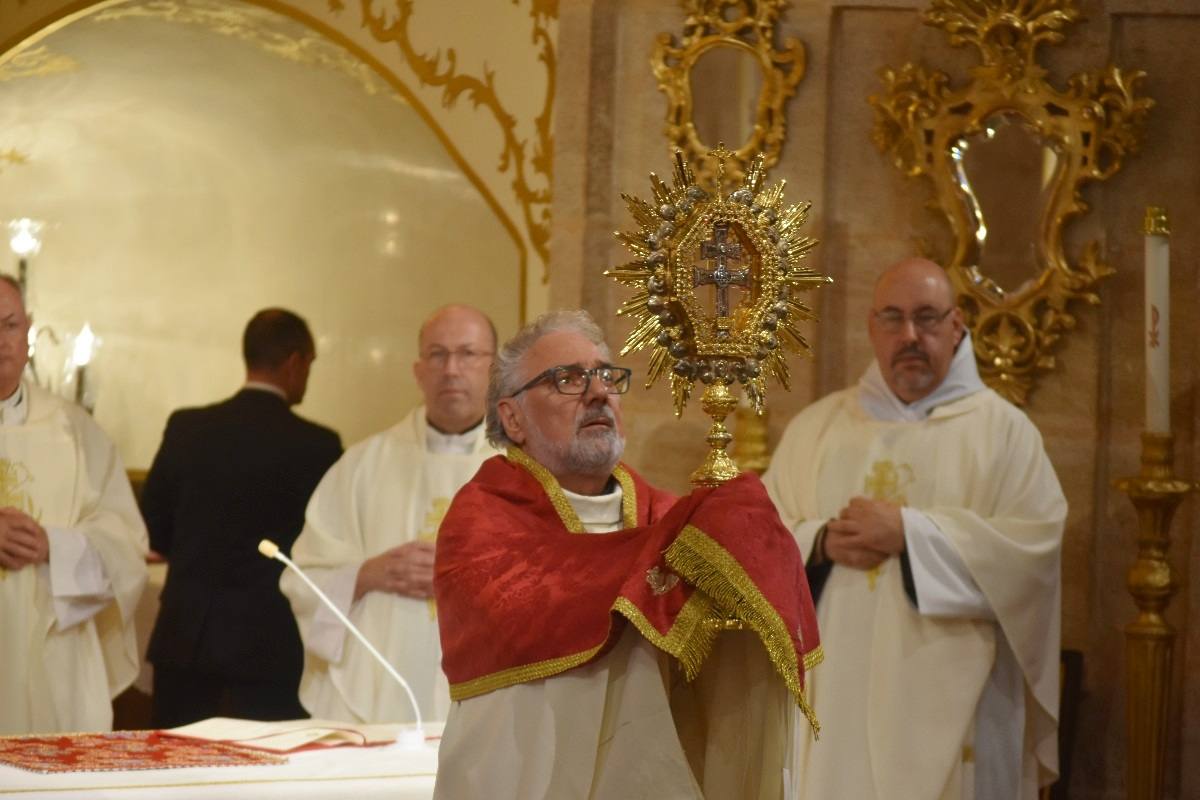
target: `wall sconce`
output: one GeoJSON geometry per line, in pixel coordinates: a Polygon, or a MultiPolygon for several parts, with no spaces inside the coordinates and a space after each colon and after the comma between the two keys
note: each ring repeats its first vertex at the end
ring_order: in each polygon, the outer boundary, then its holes
{"type": "Polygon", "coordinates": [[[28,270],[28,259],[39,252],[42,244],[40,236],[44,222],[27,218],[9,220],[8,225],[10,233],[9,246],[18,259],[18,273],[17,277],[23,294],[27,290],[28,270]]]}
{"type": "Polygon", "coordinates": [[[70,361],[67,366],[74,383],[74,401],[90,413],[94,410],[94,400],[88,390],[87,377],[87,368],[92,360],[100,341],[94,334],[87,322],[75,337],[70,361]]]}
{"type": "MultiPolygon", "coordinates": [[[[28,337],[29,369],[32,380],[47,389],[72,399],[90,413],[95,409],[94,392],[88,382],[88,368],[101,341],[94,333],[87,322],[74,337],[68,336],[66,343],[72,348],[69,357],[64,358],[61,373],[52,364],[45,370],[41,370],[36,355],[38,342],[45,336],[52,346],[60,345],[60,339],[53,328],[47,325],[31,324],[28,337]],[[55,381],[55,373],[62,377],[55,381]]],[[[41,234],[46,226],[45,222],[28,218],[19,218],[8,221],[9,247],[18,260],[17,279],[28,310],[32,313],[29,303],[29,260],[40,252],[42,244],[41,234]]],[[[53,346],[48,354],[52,361],[57,361],[62,354],[53,346]]]]}

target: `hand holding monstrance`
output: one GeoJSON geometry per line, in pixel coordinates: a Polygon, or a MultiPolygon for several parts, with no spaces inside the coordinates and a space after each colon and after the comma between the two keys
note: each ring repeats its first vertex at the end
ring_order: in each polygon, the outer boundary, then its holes
{"type": "Polygon", "coordinates": [[[724,451],[732,437],[722,421],[737,405],[729,386],[740,381],[756,411],[763,411],[767,373],[790,389],[785,349],[806,355],[810,348],[795,325],[814,314],[794,295],[831,281],[798,263],[817,242],[801,234],[810,203],[783,206],[783,182],[764,189],[763,158],[755,157],[742,185],[724,194],[724,161],[731,154],[721,145],[710,154],[718,159],[718,172],[711,192],[696,184],[693,172],[678,152],[671,188],[651,174],[654,203],[623,195],[639,229],[616,234],[634,256],[634,260],[605,273],[639,290],[617,312],[637,319],[621,354],[652,347],[647,388],[669,370],[676,414],[681,415],[696,380],[706,384],[701,405],[714,421],[707,437],[710,449],[703,465],[690,476],[694,485],[716,485],[737,476],[738,468],[724,451]]]}

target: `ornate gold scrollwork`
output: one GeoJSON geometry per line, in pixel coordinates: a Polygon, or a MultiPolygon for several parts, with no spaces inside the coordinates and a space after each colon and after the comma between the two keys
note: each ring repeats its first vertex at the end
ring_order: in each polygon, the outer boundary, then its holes
{"type": "Polygon", "coordinates": [[[731,184],[742,181],[754,155],[761,154],[768,169],[776,163],[785,137],[785,106],[805,72],[805,50],[800,42],[790,37],[785,40],[785,48],[776,50],[773,43],[775,23],[788,0],[682,0],[687,16],[679,44],[669,32],[659,34],[651,62],[660,89],[667,95],[668,103],[666,134],[672,151],[681,151],[701,182],[711,182],[717,174],[717,163],[710,153],[718,142],[703,142],[698,132],[694,115],[696,99],[693,93],[693,68],[704,56],[724,49],[751,57],[758,67],[761,82],[751,128],[747,140],[737,143],[725,165],[725,177],[731,184]]]}
{"type": "MultiPolygon", "coordinates": [[[[1054,344],[1077,323],[1067,306],[1070,301],[1100,302],[1092,289],[1098,280],[1114,272],[1101,259],[1098,242],[1088,243],[1074,265],[1062,245],[1064,223],[1089,209],[1079,192],[1086,181],[1107,179],[1119,170],[1126,155],[1136,152],[1152,99],[1136,96],[1143,71],[1123,72],[1115,66],[1070,76],[1064,91],[1049,85],[1035,55],[1039,43],[1061,44],[1064,28],[1081,17],[1075,0],[934,0],[923,16],[926,24],[946,30],[952,46],[975,45],[983,62],[969,71],[971,82],[962,89],[951,88],[949,75],[910,64],[880,72],[886,91],[868,99],[875,110],[874,142],[906,176],[929,176],[937,194],[931,206],[944,212],[956,240],[953,257],[944,262],[973,335],[976,356],[983,379],[1004,397],[1024,405],[1038,372],[1055,368],[1054,344]],[[998,186],[1015,179],[1027,180],[1037,202],[1026,205],[1036,216],[1022,229],[1027,235],[989,237],[986,200],[971,183],[971,171],[988,168],[982,156],[1012,153],[1000,141],[1011,141],[1032,155],[1023,164],[999,162],[990,167],[998,186]],[[1001,261],[1028,271],[1028,276],[1002,277],[1001,261]],[[997,247],[1010,249],[999,261],[997,247]],[[990,254],[992,269],[983,263],[990,254]]],[[[1007,215],[1020,206],[1006,188],[994,209],[1007,215]]]]}
{"type": "Polygon", "coordinates": [[[558,3],[536,1],[531,4],[530,17],[532,24],[530,39],[538,50],[538,59],[545,67],[547,79],[541,109],[533,121],[537,137],[532,142],[519,136],[518,117],[506,109],[497,91],[495,72],[485,67],[478,76],[461,69],[455,49],[439,50],[432,54],[417,50],[410,32],[414,9],[413,2],[397,2],[394,9],[376,11],[372,3],[363,3],[363,26],[377,42],[394,44],[422,86],[442,89],[442,103],[449,108],[464,96],[477,108],[482,108],[492,115],[503,140],[498,169],[500,173],[512,172],[512,191],[521,208],[529,241],[543,264],[543,280],[548,282],[551,190],[553,179],[553,134],[551,128],[553,118],[557,60],[553,24],[558,18],[558,3]]]}
{"type": "Polygon", "coordinates": [[[41,77],[79,70],[79,63],[70,57],[54,53],[45,45],[20,49],[0,59],[0,82],[32,77],[41,77]]]}
{"type": "Polygon", "coordinates": [[[0,150],[0,174],[5,171],[6,165],[11,166],[29,165],[30,159],[29,155],[13,148],[9,148],[4,150],[0,150]]]}

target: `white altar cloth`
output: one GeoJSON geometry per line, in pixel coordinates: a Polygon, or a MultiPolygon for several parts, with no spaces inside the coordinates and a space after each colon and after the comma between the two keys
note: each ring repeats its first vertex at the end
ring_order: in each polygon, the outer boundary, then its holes
{"type": "Polygon", "coordinates": [[[360,748],[350,747],[330,748],[287,754],[288,764],[100,772],[35,773],[0,764],[0,798],[100,800],[217,800],[254,798],[258,800],[314,800],[387,798],[391,800],[429,800],[432,796],[437,765],[437,739],[420,750],[406,750],[388,746],[360,748]]]}

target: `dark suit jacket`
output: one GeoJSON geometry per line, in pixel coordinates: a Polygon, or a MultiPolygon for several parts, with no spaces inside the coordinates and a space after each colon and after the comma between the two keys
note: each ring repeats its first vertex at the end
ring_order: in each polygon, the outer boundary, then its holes
{"type": "Polygon", "coordinates": [[[291,608],[277,586],[283,564],[263,557],[256,548],[261,539],[270,538],[287,553],[303,527],[305,506],[323,474],[342,454],[337,433],[294,415],[283,399],[267,391],[244,389],[226,401],[202,408],[178,410],[169,417],[162,443],[146,479],[141,506],[149,530],[151,547],[169,560],[168,575],[148,652],[148,661],[204,671],[234,679],[276,679],[298,682],[303,660],[302,646],[291,608]]]}

